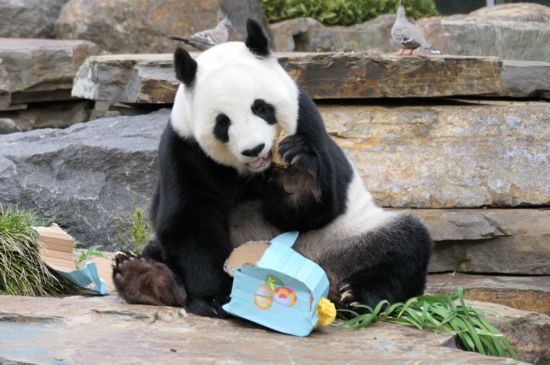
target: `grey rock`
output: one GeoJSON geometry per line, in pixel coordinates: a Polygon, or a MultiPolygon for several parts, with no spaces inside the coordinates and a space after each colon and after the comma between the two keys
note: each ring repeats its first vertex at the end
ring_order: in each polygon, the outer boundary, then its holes
{"type": "Polygon", "coordinates": [[[53,38],[54,34],[54,25],[62,7],[68,0],[0,0],[0,37],[25,38],[53,38]]]}
{"type": "Polygon", "coordinates": [[[282,52],[290,52],[294,51],[305,52],[350,51],[361,51],[365,50],[383,52],[390,52],[396,49],[391,40],[390,32],[395,19],[395,14],[385,14],[368,21],[348,27],[338,26],[328,27],[312,18],[295,18],[272,24],[271,28],[273,35],[275,50],[282,52]]]}
{"type": "Polygon", "coordinates": [[[484,315],[507,337],[518,354],[518,358],[531,364],[544,365],[550,364],[550,331],[550,316],[538,313],[508,307],[502,305],[484,302],[468,301],[472,306],[484,309],[484,315]]]}
{"type": "Polygon", "coordinates": [[[179,43],[172,40],[168,36],[183,36],[214,27],[222,17],[222,12],[218,0],[146,0],[142,1],[128,0],[109,1],[97,0],[70,0],[63,8],[55,25],[56,37],[63,39],[85,39],[93,42],[103,49],[115,53],[172,52],[179,43]]]}
{"type": "MultiPolygon", "coordinates": [[[[550,275],[550,218],[550,210],[546,209],[424,209],[416,209],[408,211],[422,220],[426,225],[435,242],[432,256],[429,266],[429,273],[456,271],[466,273],[482,274],[486,273],[522,275],[550,275]]],[[[550,307],[550,301],[546,305],[539,301],[538,306],[548,311],[550,307]]]]}
{"type": "Polygon", "coordinates": [[[550,7],[541,4],[531,3],[512,3],[508,4],[501,4],[489,7],[484,7],[474,11],[469,14],[469,18],[488,20],[505,20],[542,23],[550,22],[550,7]]]}
{"type": "MultiPolygon", "coordinates": [[[[502,5],[481,9],[466,15],[459,15],[419,19],[417,23],[427,40],[436,48],[446,54],[473,56],[494,56],[505,59],[541,61],[547,62],[550,58],[550,20],[550,7],[534,4],[519,4],[502,5]]],[[[312,19],[292,19],[271,25],[275,47],[278,51],[306,51],[310,52],[321,51],[348,51],[377,50],[381,52],[397,52],[397,47],[391,43],[390,31],[395,18],[394,14],[387,14],[357,25],[346,27],[327,27],[312,19]]]]}
{"type": "Polygon", "coordinates": [[[433,45],[442,49],[445,53],[463,55],[476,55],[497,56],[504,59],[515,60],[548,61],[550,57],[550,50],[547,46],[550,41],[550,7],[542,5],[529,3],[517,3],[515,4],[503,4],[492,7],[482,8],[466,15],[458,15],[447,17],[420,19],[419,25],[433,45]]]}
{"type": "Polygon", "coordinates": [[[276,364],[289,363],[312,364],[327,363],[364,364],[366,359],[373,363],[384,365],[409,363],[484,364],[521,364],[518,360],[491,357],[459,350],[454,345],[454,339],[450,334],[432,332],[386,323],[377,323],[365,329],[355,331],[330,326],[317,329],[307,339],[279,334],[241,320],[223,320],[187,315],[178,308],[122,304],[112,296],[91,298],[74,297],[62,298],[38,298],[1,296],[0,301],[0,312],[6,316],[0,319],[0,357],[14,361],[37,363],[49,363],[60,362],[84,364],[93,363],[124,363],[131,364],[156,363],[160,364],[183,363],[217,364],[221,363],[242,364],[276,364]]]}
{"type": "Polygon", "coordinates": [[[16,132],[20,131],[20,129],[14,120],[7,118],[1,118],[0,116],[0,134],[2,134],[16,132]]]}
{"type": "Polygon", "coordinates": [[[93,103],[89,101],[67,101],[61,102],[42,104],[34,104],[21,110],[5,111],[0,111],[0,134],[2,130],[2,124],[1,120],[10,120],[13,125],[10,132],[21,131],[26,131],[39,128],[63,128],[76,123],[84,122],[90,119],[91,112],[93,103]]]}
{"type": "MultiPolygon", "coordinates": [[[[480,241],[448,241],[436,242],[429,268],[429,273],[455,271],[466,273],[485,273],[519,275],[550,275],[550,248],[548,244],[550,240],[550,233],[541,234],[527,234],[502,237],[480,241]]],[[[547,226],[550,219],[546,218],[547,226]]]]}
{"type": "Polygon", "coordinates": [[[74,125],[64,130],[46,129],[0,136],[0,203],[18,204],[22,208],[34,209],[45,216],[53,217],[79,240],[89,245],[96,243],[112,249],[126,229],[125,218],[135,206],[146,207],[151,199],[157,175],[157,151],[160,135],[168,119],[169,111],[161,111],[142,116],[105,119],[74,125]]]}
{"type": "Polygon", "coordinates": [[[70,41],[39,39],[22,39],[0,38],[0,58],[2,62],[0,66],[0,109],[9,109],[11,104],[17,104],[37,101],[66,100],[71,98],[70,93],[72,86],[72,81],[78,69],[87,57],[98,53],[98,48],[92,43],[84,41],[70,41]],[[3,90],[9,98],[9,104],[1,101],[3,90]]]}
{"type": "Polygon", "coordinates": [[[232,27],[230,34],[230,40],[236,40],[243,41],[246,39],[247,33],[246,24],[248,19],[254,19],[262,28],[262,29],[269,39],[273,39],[270,28],[262,8],[257,0],[221,0],[220,2],[223,13],[227,15],[231,21],[232,27]]]}
{"type": "Polygon", "coordinates": [[[507,60],[503,63],[503,68],[501,76],[504,83],[510,90],[510,96],[517,97],[527,96],[532,97],[537,97],[550,99],[550,63],[537,61],[529,61],[507,60]]]}

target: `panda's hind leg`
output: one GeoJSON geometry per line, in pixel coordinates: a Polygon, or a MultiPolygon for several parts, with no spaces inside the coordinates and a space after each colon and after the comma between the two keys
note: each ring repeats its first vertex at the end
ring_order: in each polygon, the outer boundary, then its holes
{"type": "Polygon", "coordinates": [[[392,303],[405,301],[409,298],[423,294],[426,280],[427,267],[431,252],[432,241],[426,228],[417,218],[407,215],[399,215],[386,224],[340,245],[324,254],[319,262],[327,273],[331,286],[328,298],[332,300],[341,308],[348,308],[354,303],[364,304],[373,307],[384,299],[392,303]]]}

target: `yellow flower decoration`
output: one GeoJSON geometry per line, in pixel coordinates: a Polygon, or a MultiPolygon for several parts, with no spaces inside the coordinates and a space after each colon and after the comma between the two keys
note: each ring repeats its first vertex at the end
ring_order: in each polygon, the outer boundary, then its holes
{"type": "Polygon", "coordinates": [[[335,306],[332,302],[325,298],[321,298],[318,304],[317,310],[317,314],[319,318],[317,325],[324,326],[329,325],[335,320],[336,316],[336,310],[335,306]]]}

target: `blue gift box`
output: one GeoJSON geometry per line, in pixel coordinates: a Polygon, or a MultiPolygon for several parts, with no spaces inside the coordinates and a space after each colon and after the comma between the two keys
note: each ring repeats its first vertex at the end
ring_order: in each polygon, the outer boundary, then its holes
{"type": "Polygon", "coordinates": [[[230,302],[223,306],[224,310],[236,316],[241,317],[277,331],[298,336],[306,336],[313,330],[319,319],[317,315],[317,308],[319,300],[327,296],[329,287],[329,282],[326,274],[321,267],[292,249],[299,232],[286,232],[274,238],[260,260],[254,266],[244,266],[235,270],[230,302]]]}

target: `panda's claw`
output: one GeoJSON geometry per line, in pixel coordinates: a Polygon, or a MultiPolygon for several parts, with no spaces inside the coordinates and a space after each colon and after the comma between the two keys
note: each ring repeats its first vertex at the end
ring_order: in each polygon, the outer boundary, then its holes
{"type": "Polygon", "coordinates": [[[340,302],[347,306],[352,306],[357,303],[351,286],[349,283],[343,283],[339,288],[340,298],[340,302]]]}

